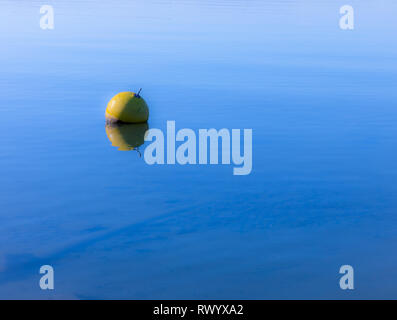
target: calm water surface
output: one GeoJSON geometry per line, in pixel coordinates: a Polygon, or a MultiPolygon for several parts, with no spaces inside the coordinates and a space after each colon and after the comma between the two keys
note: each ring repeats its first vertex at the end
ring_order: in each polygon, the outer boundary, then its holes
{"type": "Polygon", "coordinates": [[[303,298],[397,298],[397,125],[397,43],[395,39],[397,6],[395,1],[349,1],[355,9],[355,30],[342,32],[338,26],[340,1],[288,0],[278,1],[238,0],[62,1],[51,1],[55,11],[55,30],[42,31],[39,26],[41,1],[0,1],[0,109],[2,116],[0,132],[0,298],[143,299],[214,298],[222,299],[303,298]],[[111,145],[105,129],[104,111],[110,98],[120,91],[140,89],[150,108],[149,128],[165,129],[167,120],[176,120],[176,128],[253,128],[253,170],[249,176],[233,176],[232,166],[148,166],[136,151],[123,152],[111,145]],[[339,267],[345,263],[355,267],[355,290],[348,292],[339,289],[339,267]],[[55,268],[55,291],[47,292],[39,289],[39,266],[49,264],[55,268]]]}

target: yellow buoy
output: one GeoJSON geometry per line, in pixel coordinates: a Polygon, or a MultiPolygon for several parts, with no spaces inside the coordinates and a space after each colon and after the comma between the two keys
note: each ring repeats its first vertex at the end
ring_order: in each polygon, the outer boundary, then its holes
{"type": "Polygon", "coordinates": [[[149,110],[147,105],[144,99],[140,95],[141,88],[138,93],[130,92],[123,92],[119,93],[112,98],[109,102],[107,106],[105,115],[107,122],[114,122],[137,123],[142,123],[147,122],[149,115],[149,110]]]}

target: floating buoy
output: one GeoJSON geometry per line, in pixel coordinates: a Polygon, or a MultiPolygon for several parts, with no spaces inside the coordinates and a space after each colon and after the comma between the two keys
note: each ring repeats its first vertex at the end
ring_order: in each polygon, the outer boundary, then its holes
{"type": "Polygon", "coordinates": [[[142,123],[147,122],[149,115],[149,110],[147,105],[144,99],[140,95],[141,88],[138,93],[130,92],[123,92],[119,93],[112,98],[109,102],[107,106],[105,116],[108,123],[122,122],[127,123],[142,123]]]}

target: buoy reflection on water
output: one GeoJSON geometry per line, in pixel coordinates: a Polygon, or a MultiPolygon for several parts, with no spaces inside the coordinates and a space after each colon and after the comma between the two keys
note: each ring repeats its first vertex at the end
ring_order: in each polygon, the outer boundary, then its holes
{"type": "Polygon", "coordinates": [[[118,150],[123,151],[128,151],[135,150],[139,152],[139,147],[144,143],[147,132],[149,128],[147,123],[134,124],[120,123],[107,123],[105,127],[108,138],[111,142],[113,147],[118,147],[118,150]]]}

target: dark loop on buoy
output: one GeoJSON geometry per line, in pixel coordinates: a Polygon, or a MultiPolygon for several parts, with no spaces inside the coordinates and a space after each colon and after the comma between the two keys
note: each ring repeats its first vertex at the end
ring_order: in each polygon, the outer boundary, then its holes
{"type": "Polygon", "coordinates": [[[137,94],[134,95],[138,98],[140,98],[140,93],[142,89],[143,88],[140,88],[137,94]]]}

